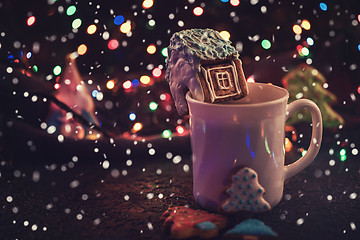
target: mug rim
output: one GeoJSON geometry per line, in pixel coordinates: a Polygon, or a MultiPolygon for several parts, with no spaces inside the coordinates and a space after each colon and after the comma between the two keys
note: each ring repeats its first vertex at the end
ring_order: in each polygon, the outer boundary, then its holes
{"type": "Polygon", "coordinates": [[[223,107],[230,108],[237,108],[242,107],[246,108],[251,107],[262,107],[267,105],[271,105],[283,102],[284,101],[288,102],[287,101],[289,97],[289,92],[284,88],[274,85],[270,83],[261,83],[256,82],[252,83],[252,82],[246,84],[250,85],[254,84],[255,85],[260,85],[272,88],[276,88],[284,93],[284,96],[277,98],[273,100],[264,102],[256,103],[236,104],[231,104],[211,103],[205,102],[193,99],[189,90],[186,94],[186,100],[191,103],[200,104],[211,107],[218,107],[225,108],[223,107]]]}

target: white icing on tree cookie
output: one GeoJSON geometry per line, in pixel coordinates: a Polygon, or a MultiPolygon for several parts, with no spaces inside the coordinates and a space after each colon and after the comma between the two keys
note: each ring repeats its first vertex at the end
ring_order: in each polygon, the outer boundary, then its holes
{"type": "Polygon", "coordinates": [[[258,179],[257,173],[253,169],[245,167],[240,169],[236,174],[232,176],[232,183],[230,187],[226,191],[229,197],[223,204],[221,208],[226,212],[230,213],[235,212],[241,211],[262,212],[268,211],[271,208],[269,204],[263,197],[263,195],[265,192],[264,188],[259,184],[258,179]]]}

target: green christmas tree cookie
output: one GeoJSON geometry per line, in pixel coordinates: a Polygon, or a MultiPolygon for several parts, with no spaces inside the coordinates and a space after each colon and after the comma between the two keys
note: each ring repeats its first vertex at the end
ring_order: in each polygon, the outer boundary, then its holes
{"type": "MultiPolygon", "coordinates": [[[[324,88],[326,81],[325,77],[316,69],[307,65],[303,64],[289,72],[282,80],[283,86],[288,90],[289,94],[289,102],[291,102],[302,98],[311,100],[317,104],[321,112],[323,120],[323,126],[328,128],[332,128],[337,127],[344,124],[343,118],[336,112],[332,109],[331,105],[335,103],[337,100],[336,96],[332,93],[324,88]]],[[[296,112],[288,119],[287,124],[292,125],[304,121],[311,122],[311,116],[309,111],[305,109],[296,112]]]]}

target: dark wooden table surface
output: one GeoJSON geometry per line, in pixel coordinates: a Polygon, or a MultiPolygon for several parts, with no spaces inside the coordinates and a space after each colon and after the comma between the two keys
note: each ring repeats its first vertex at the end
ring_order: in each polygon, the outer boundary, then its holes
{"type": "MultiPolygon", "coordinates": [[[[7,148],[11,149],[0,161],[0,239],[169,239],[162,231],[161,215],[169,206],[180,205],[198,209],[192,195],[191,151],[188,136],[175,138],[170,141],[166,139],[155,139],[147,141],[115,140],[115,145],[108,140],[86,142],[82,141],[66,141],[60,144],[55,138],[48,135],[38,135],[37,131],[29,129],[15,121],[5,132],[7,148]],[[180,163],[175,164],[172,160],[176,156],[181,156],[180,163]],[[154,149],[156,154],[149,154],[149,149],[154,149]],[[107,169],[107,160],[110,164],[107,169]]],[[[279,234],[279,239],[360,239],[360,157],[356,152],[360,144],[357,127],[325,132],[323,144],[317,158],[308,168],[285,183],[283,200],[269,212],[254,215],[244,214],[231,217],[227,229],[247,218],[256,218],[263,221],[279,234]],[[341,149],[346,149],[346,160],[341,162],[339,153],[341,149]]],[[[222,239],[222,231],[217,239],[222,239]]],[[[304,140],[299,145],[308,143],[304,140]]]]}

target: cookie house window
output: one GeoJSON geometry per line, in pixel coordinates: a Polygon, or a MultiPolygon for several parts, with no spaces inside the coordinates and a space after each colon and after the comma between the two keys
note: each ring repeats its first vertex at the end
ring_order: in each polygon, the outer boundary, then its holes
{"type": "Polygon", "coordinates": [[[216,73],[216,77],[217,83],[220,89],[228,89],[232,87],[232,85],[230,79],[230,75],[229,73],[225,71],[226,72],[220,72],[216,73]]]}
{"type": "Polygon", "coordinates": [[[210,65],[205,64],[201,66],[201,70],[200,79],[204,79],[203,80],[205,84],[204,86],[209,95],[208,97],[210,102],[224,101],[225,100],[233,97],[240,96],[242,92],[241,88],[239,84],[239,78],[236,65],[234,61],[225,61],[215,64],[208,64],[210,65]]]}

